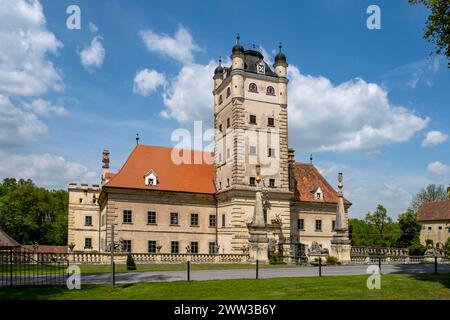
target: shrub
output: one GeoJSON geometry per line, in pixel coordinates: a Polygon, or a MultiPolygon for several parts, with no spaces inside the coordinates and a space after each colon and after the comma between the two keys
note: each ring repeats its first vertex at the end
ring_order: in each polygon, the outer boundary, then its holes
{"type": "Polygon", "coordinates": [[[427,248],[427,247],[421,244],[418,239],[414,239],[409,249],[409,254],[413,256],[422,255],[424,254],[427,248]]]}
{"type": "Polygon", "coordinates": [[[127,270],[136,270],[136,265],[134,260],[131,254],[129,253],[127,256],[127,263],[126,261],[127,266],[127,270]]]}
{"type": "Polygon", "coordinates": [[[278,252],[271,252],[269,256],[269,263],[272,264],[285,264],[285,262],[283,262],[283,258],[281,254],[278,252]]]}
{"type": "Polygon", "coordinates": [[[425,241],[427,248],[429,246],[433,246],[434,243],[432,239],[426,239],[426,241],[425,241]]]}
{"type": "Polygon", "coordinates": [[[333,256],[329,256],[325,259],[327,260],[327,264],[331,265],[335,265],[339,263],[337,258],[333,256]]]}

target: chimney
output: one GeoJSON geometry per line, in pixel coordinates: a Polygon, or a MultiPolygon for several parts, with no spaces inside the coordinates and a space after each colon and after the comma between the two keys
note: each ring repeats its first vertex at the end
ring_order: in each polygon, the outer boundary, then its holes
{"type": "Polygon", "coordinates": [[[105,150],[103,151],[102,164],[102,184],[106,181],[106,173],[110,172],[109,171],[110,165],[110,154],[109,150],[105,150]]]}
{"type": "Polygon", "coordinates": [[[291,148],[289,148],[288,151],[288,167],[289,185],[289,189],[290,191],[294,191],[295,187],[295,150],[291,148]]]}

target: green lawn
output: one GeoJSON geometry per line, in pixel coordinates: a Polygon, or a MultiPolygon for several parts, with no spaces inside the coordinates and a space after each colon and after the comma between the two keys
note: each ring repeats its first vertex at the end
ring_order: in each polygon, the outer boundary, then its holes
{"type": "Polygon", "coordinates": [[[259,280],[215,280],[211,281],[175,282],[120,284],[113,287],[109,285],[88,285],[82,286],[81,290],[69,290],[65,288],[50,287],[30,288],[0,288],[0,299],[124,299],[218,299],[222,300],[271,299],[441,299],[450,300],[450,274],[431,275],[421,274],[409,275],[401,274],[393,275],[382,275],[381,290],[368,290],[366,286],[367,276],[343,276],[311,277],[263,279],[259,280]]]}

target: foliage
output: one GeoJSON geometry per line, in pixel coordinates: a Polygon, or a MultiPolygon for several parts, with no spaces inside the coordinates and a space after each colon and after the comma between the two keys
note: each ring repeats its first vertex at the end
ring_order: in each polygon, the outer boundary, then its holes
{"type": "Polygon", "coordinates": [[[450,68],[450,2],[447,0],[408,0],[410,4],[416,4],[420,3],[427,7],[431,12],[427,19],[423,36],[423,38],[436,45],[435,54],[445,54],[449,60],[448,65],[450,68]]]}
{"type": "Polygon", "coordinates": [[[431,184],[426,187],[421,189],[421,191],[416,194],[411,203],[410,207],[416,214],[420,207],[424,203],[438,201],[447,199],[447,195],[446,188],[442,185],[431,184]]]}
{"type": "Polygon", "coordinates": [[[414,238],[409,248],[409,254],[415,256],[423,255],[424,254],[426,250],[426,246],[422,245],[420,242],[419,238],[414,238]]]}
{"type": "Polygon", "coordinates": [[[431,239],[426,239],[426,241],[425,241],[427,248],[429,246],[433,246],[434,244],[433,240],[431,239]]]}
{"type": "Polygon", "coordinates": [[[126,260],[127,270],[136,270],[136,265],[134,260],[130,252],[127,256],[127,262],[126,260]]]}
{"type": "Polygon", "coordinates": [[[336,265],[340,264],[340,263],[337,258],[338,257],[331,256],[329,256],[325,259],[327,259],[327,264],[330,265],[336,265]]]}
{"type": "Polygon", "coordinates": [[[283,262],[283,258],[280,252],[270,252],[269,257],[269,263],[272,264],[285,264],[285,262],[283,262]]]}
{"type": "Polygon", "coordinates": [[[44,188],[38,187],[30,180],[7,178],[0,185],[0,227],[13,238],[21,244],[32,244],[36,242],[40,244],[55,245],[66,245],[67,239],[67,221],[68,193],[64,190],[47,190],[44,188]]]}
{"type": "Polygon", "coordinates": [[[414,240],[418,240],[420,235],[421,225],[417,223],[415,214],[413,210],[409,208],[407,211],[399,216],[398,221],[399,226],[401,234],[398,240],[398,247],[410,247],[414,240]]]}

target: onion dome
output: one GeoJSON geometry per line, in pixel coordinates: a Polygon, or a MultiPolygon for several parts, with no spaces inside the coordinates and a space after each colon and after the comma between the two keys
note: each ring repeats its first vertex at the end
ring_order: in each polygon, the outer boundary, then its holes
{"type": "Polygon", "coordinates": [[[282,47],[280,42],[279,47],[279,51],[275,57],[274,61],[276,65],[276,63],[286,63],[286,57],[284,53],[282,53],[281,49],[282,47]]]}
{"type": "Polygon", "coordinates": [[[245,52],[244,51],[243,45],[242,47],[239,42],[240,38],[239,34],[238,33],[236,39],[237,39],[236,43],[233,47],[232,50],[232,54],[241,53],[245,52]]]}
{"type": "Polygon", "coordinates": [[[219,58],[219,64],[215,69],[214,71],[214,75],[222,75],[224,71],[224,69],[221,64],[221,58],[219,58]]]}

